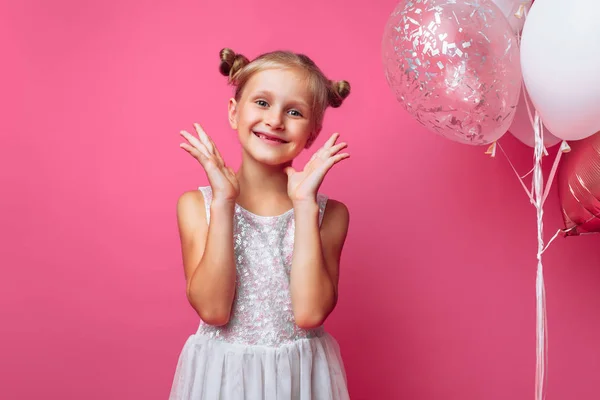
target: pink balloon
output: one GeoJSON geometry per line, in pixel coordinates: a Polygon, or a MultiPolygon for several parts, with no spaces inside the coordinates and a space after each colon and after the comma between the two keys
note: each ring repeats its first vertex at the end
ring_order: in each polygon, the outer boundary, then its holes
{"type": "Polygon", "coordinates": [[[557,182],[563,217],[567,231],[567,235],[576,235],[593,232],[600,233],[600,132],[582,140],[570,142],[571,151],[564,155],[558,170],[557,182]]]}
{"type": "Polygon", "coordinates": [[[382,55],[387,81],[399,101],[410,114],[430,130],[457,142],[474,145],[485,145],[497,140],[505,133],[513,120],[515,107],[518,101],[521,84],[518,44],[509,24],[503,14],[491,0],[406,0],[400,2],[387,22],[382,45],[382,55]]]}
{"type": "MultiPolygon", "coordinates": [[[[517,106],[514,119],[509,129],[509,132],[527,146],[531,147],[535,147],[535,136],[533,127],[530,118],[525,99],[526,94],[528,97],[526,90],[522,90],[520,95],[519,102],[517,106]]],[[[545,148],[549,148],[561,142],[562,140],[554,136],[544,125],[543,135],[545,148]]],[[[533,117],[535,109],[532,103],[528,96],[529,104],[529,109],[533,117]]]]}

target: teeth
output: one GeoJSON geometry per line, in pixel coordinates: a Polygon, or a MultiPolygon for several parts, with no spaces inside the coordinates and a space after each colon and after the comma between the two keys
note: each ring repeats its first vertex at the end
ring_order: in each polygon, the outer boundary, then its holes
{"type": "Polygon", "coordinates": [[[286,142],[282,140],[277,138],[270,137],[261,133],[256,133],[257,136],[262,139],[279,142],[284,143],[286,142]]]}

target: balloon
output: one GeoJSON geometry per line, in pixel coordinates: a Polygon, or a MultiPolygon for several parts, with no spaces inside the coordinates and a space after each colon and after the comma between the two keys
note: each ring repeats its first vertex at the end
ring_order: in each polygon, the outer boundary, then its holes
{"type": "Polygon", "coordinates": [[[588,232],[600,232],[600,132],[588,138],[578,141],[570,142],[571,151],[564,155],[558,170],[558,190],[564,220],[568,235],[576,235],[588,232]]]}
{"type": "Polygon", "coordinates": [[[523,78],[534,105],[546,125],[556,137],[566,140],[579,140],[589,136],[600,130],[600,113],[598,109],[600,98],[600,54],[597,47],[600,40],[600,24],[597,19],[600,14],[600,0],[537,0],[533,4],[526,19],[521,41],[521,59],[523,78]]]}
{"type": "Polygon", "coordinates": [[[413,117],[430,130],[457,142],[473,145],[484,145],[496,141],[506,132],[512,121],[521,86],[518,45],[508,23],[498,8],[489,0],[478,1],[466,0],[406,0],[399,3],[387,22],[382,43],[382,56],[387,82],[401,104],[413,117]]]}
{"type": "MultiPolygon", "coordinates": [[[[535,147],[535,138],[533,126],[530,119],[525,97],[527,95],[526,90],[522,90],[516,110],[514,119],[509,129],[509,132],[527,146],[531,147],[535,147]]],[[[543,136],[545,148],[549,148],[561,142],[561,139],[556,137],[544,126],[543,136]]],[[[529,102],[529,109],[533,115],[535,110],[530,99],[529,102]]]]}
{"type": "Polygon", "coordinates": [[[503,14],[507,19],[514,33],[520,33],[523,27],[525,21],[525,17],[530,7],[533,0],[491,0],[496,4],[503,14]]]}

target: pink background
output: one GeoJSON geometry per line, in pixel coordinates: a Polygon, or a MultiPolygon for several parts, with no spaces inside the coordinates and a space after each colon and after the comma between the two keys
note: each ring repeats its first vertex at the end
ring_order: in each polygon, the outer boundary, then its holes
{"type": "MultiPolygon", "coordinates": [[[[186,337],[196,329],[198,318],[186,302],[175,217],[175,203],[181,192],[207,183],[201,168],[178,147],[180,129],[191,129],[193,121],[201,122],[233,164],[240,162],[236,140],[226,121],[226,102],[230,91],[217,69],[219,48],[229,46],[250,56],[280,47],[308,53],[331,78],[350,80],[354,90],[344,106],[329,112],[323,132],[339,131],[350,144],[351,159],[331,172],[322,191],[347,203],[352,213],[351,228],[343,258],[340,303],[327,325],[343,347],[352,399],[471,400],[533,399],[535,360],[535,214],[505,159],[485,156],[484,149],[456,144],[424,130],[402,110],[387,87],[380,62],[380,42],[385,22],[396,1],[358,2],[351,8],[347,1],[172,1],[121,2],[33,1],[4,2],[0,15],[4,67],[1,143],[0,396],[4,399],[166,399],[177,359],[186,337]]],[[[545,255],[549,327],[548,400],[595,398],[600,368],[600,265],[599,236],[559,239],[545,255]]],[[[522,173],[531,167],[531,150],[508,135],[501,141],[522,173]]],[[[548,238],[562,225],[555,190],[545,207],[548,238]]]]}

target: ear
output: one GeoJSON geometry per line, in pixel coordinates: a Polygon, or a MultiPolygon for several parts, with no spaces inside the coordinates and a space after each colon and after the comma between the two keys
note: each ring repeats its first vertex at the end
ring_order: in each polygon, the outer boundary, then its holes
{"type": "Polygon", "coordinates": [[[228,103],[228,117],[230,125],[232,129],[237,129],[237,103],[235,99],[231,97],[228,103]]]}

